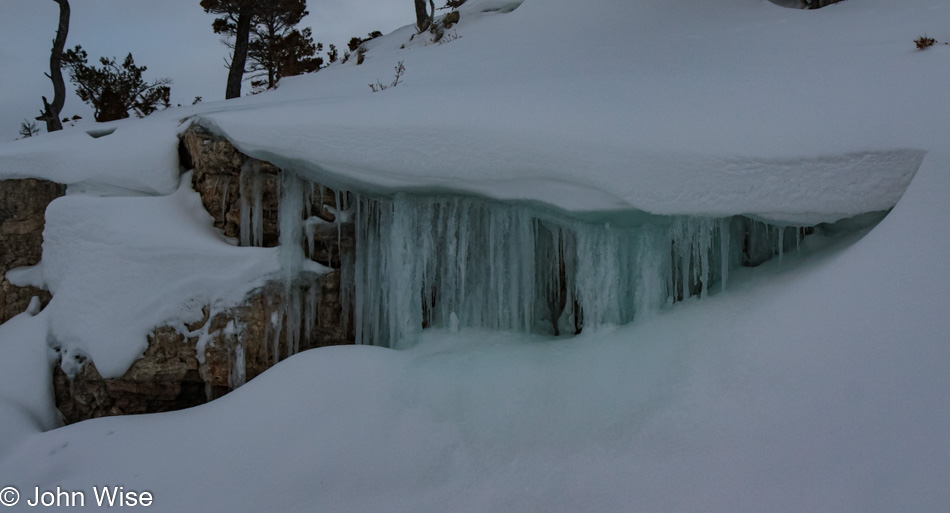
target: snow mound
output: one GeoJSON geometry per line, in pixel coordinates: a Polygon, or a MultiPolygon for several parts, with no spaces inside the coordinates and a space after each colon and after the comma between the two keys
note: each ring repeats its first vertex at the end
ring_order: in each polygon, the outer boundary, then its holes
{"type": "Polygon", "coordinates": [[[914,54],[912,40],[917,31],[950,21],[950,13],[923,0],[894,4],[881,1],[842,4],[816,11],[790,10],[765,1],[689,2],[614,2],[593,7],[564,0],[525,3],[471,0],[461,8],[461,19],[441,45],[408,27],[369,42],[362,66],[353,59],[311,76],[289,79],[279,90],[241,101],[237,107],[197,113],[195,120],[230,139],[243,152],[310,176],[314,180],[362,192],[389,194],[397,191],[452,192],[515,201],[542,202],[572,213],[642,210],[650,213],[722,216],[744,214],[792,224],[825,222],[894,206],[929,148],[939,148],[950,108],[921,98],[942,98],[943,74],[932,54],[914,54]],[[365,84],[388,83],[398,61],[407,69],[398,86],[373,94],[365,84]],[[876,30],[855,30],[855,19],[876,30]]]}
{"type": "Polygon", "coordinates": [[[54,296],[47,308],[51,343],[62,350],[64,363],[71,358],[90,358],[104,378],[118,377],[146,350],[146,334],[165,323],[178,324],[200,320],[203,306],[224,307],[238,305],[248,292],[261,286],[279,270],[278,249],[234,247],[213,229],[211,218],[204,210],[199,197],[191,188],[191,173],[185,173],[175,194],[158,197],[102,197],[70,195],[55,200],[48,208],[41,267],[43,280],[54,296]]]}
{"type": "Polygon", "coordinates": [[[0,459],[17,443],[39,432],[61,427],[60,415],[53,404],[52,378],[48,355],[47,338],[48,314],[43,312],[36,315],[26,313],[19,315],[0,325],[0,434],[0,459]]]}
{"type": "Polygon", "coordinates": [[[71,186],[70,192],[85,191],[117,195],[144,194],[169,194],[178,187],[178,141],[177,134],[179,122],[167,114],[140,120],[126,120],[91,126],[87,124],[61,131],[0,145],[0,180],[27,178],[40,178],[71,186]]]}
{"type": "Polygon", "coordinates": [[[161,193],[169,196],[109,198],[69,195],[50,204],[42,265],[12,274],[18,282],[45,283],[55,295],[45,311],[0,325],[0,473],[4,485],[89,490],[105,483],[154,492],[158,511],[514,511],[845,512],[940,511],[950,504],[950,373],[950,319],[940,298],[950,286],[946,224],[950,191],[946,47],[915,52],[912,38],[950,28],[950,6],[933,0],[851,0],[820,11],[785,10],[764,0],[622,1],[528,0],[517,7],[503,0],[469,0],[454,39],[439,46],[405,28],[372,43],[363,66],[350,61],[252,98],[195,107],[195,119],[232,139],[242,151],[330,185],[384,195],[399,191],[452,191],[520,201],[539,201],[576,213],[640,210],[663,214],[755,215],[781,221],[815,222],[897,205],[868,235],[806,260],[793,255],[730,275],[728,292],[682,303],[635,324],[586,332],[570,340],[480,331],[450,323],[459,333],[426,332],[416,348],[400,352],[368,347],[322,348],[292,357],[221,400],[184,412],[97,420],[41,433],[52,426],[46,335],[69,355],[91,356],[105,377],[116,376],[144,349],[145,333],[162,322],[195,318],[203,303],[239,299],[280,267],[278,250],[232,247],[216,233],[184,176],[179,185],[172,150],[176,112],[158,113],[152,121],[117,123],[115,133],[63,133],[0,147],[0,172],[5,177],[40,176],[77,185],[76,190],[161,193]],[[408,68],[403,84],[374,95],[365,85],[389,78],[399,60],[408,68]],[[280,461],[280,472],[260,472],[261,461],[280,461]],[[160,132],[161,149],[144,141],[160,132]]]}
{"type": "Polygon", "coordinates": [[[941,236],[950,189],[950,156],[930,154],[918,176],[892,214],[861,240],[831,241],[831,250],[799,259],[794,255],[736,275],[729,293],[685,304],[641,323],[560,340],[475,330],[456,333],[429,331],[418,346],[406,352],[359,346],[322,348],[295,355],[224,398],[192,410],[148,416],[101,419],[30,437],[0,463],[0,475],[10,475],[12,485],[26,487],[55,475],[63,489],[90,490],[104,482],[122,482],[127,489],[148,489],[155,494],[157,511],[275,511],[444,512],[525,511],[840,512],[939,511],[950,499],[944,478],[950,473],[949,344],[950,318],[937,297],[950,286],[948,274],[938,272],[950,250],[950,238],[941,236]],[[260,461],[281,461],[281,472],[258,473],[260,461]]]}
{"type": "Polygon", "coordinates": [[[571,1],[472,0],[461,6],[461,19],[441,42],[408,26],[366,43],[364,64],[349,59],[314,74],[286,79],[278,90],[239,99],[163,111],[143,121],[128,120],[94,128],[77,129],[0,146],[0,178],[40,177],[74,185],[72,192],[168,194],[176,187],[175,135],[188,117],[229,138],[244,153],[295,171],[317,181],[365,193],[390,194],[400,191],[452,192],[513,201],[541,202],[571,213],[629,211],[674,215],[751,215],[792,224],[825,222],[893,206],[906,188],[926,150],[941,147],[950,110],[943,101],[945,74],[938,62],[942,48],[916,53],[911,40],[921,31],[950,25],[950,12],[926,0],[845,2],[818,11],[787,9],[766,1],[738,0],[711,3],[646,0],[605,3],[594,8],[571,1]],[[390,82],[399,61],[407,68],[399,85],[373,94],[366,85],[390,82]]]}
{"type": "MultiPolygon", "coordinates": [[[[200,118],[208,127],[233,141],[242,152],[296,171],[313,180],[350,190],[386,195],[401,191],[423,194],[455,193],[473,195],[513,202],[530,202],[551,206],[573,214],[643,211],[654,214],[720,217],[748,214],[783,224],[812,225],[890,208],[896,204],[918,169],[925,152],[918,150],[869,151],[838,155],[787,157],[716,156],[685,152],[663,153],[593,142],[582,148],[575,137],[561,140],[551,137],[519,137],[504,129],[483,130],[455,127],[427,127],[355,128],[339,125],[329,127],[313,126],[312,117],[294,118],[313,104],[298,104],[268,108],[266,114],[285,121],[264,128],[249,111],[221,113],[200,118]],[[438,133],[439,144],[419,144],[434,132],[438,133]]],[[[329,108],[322,106],[312,112],[314,117],[329,108]]]]}

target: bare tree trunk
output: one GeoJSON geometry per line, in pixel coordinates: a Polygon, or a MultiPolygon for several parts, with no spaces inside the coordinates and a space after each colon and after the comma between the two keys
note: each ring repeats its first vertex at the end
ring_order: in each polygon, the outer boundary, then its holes
{"type": "Polygon", "coordinates": [[[278,29],[275,25],[275,23],[270,23],[268,26],[268,38],[267,45],[268,59],[269,63],[267,67],[268,77],[268,89],[272,89],[276,88],[277,79],[277,59],[275,45],[277,44],[278,36],[278,29]]]}
{"type": "Polygon", "coordinates": [[[241,87],[245,70],[248,51],[250,30],[252,18],[251,7],[244,7],[238,17],[237,27],[235,38],[234,52],[229,71],[226,93],[226,99],[236,98],[241,96],[241,87]]]}
{"type": "Polygon", "coordinates": [[[54,97],[52,105],[43,97],[44,108],[40,116],[35,119],[46,122],[48,133],[63,129],[60,114],[64,106],[66,93],[61,60],[68,33],[70,14],[70,8],[68,0],[53,0],[60,5],[59,23],[50,58],[50,72],[49,77],[53,83],[54,91],[54,97]]]}
{"type": "Polygon", "coordinates": [[[426,7],[426,0],[414,0],[415,4],[416,24],[419,31],[421,32],[427,29],[430,23],[430,19],[426,7]]]}

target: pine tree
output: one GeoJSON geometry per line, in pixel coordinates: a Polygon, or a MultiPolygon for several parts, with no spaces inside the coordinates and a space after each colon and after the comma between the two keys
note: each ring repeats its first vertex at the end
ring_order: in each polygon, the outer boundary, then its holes
{"type": "Polygon", "coordinates": [[[230,35],[234,36],[232,60],[229,64],[229,72],[226,90],[226,99],[241,97],[241,87],[247,59],[251,25],[256,13],[267,0],[201,0],[200,4],[208,13],[225,15],[214,20],[212,27],[215,33],[230,35]]]}
{"type": "Polygon", "coordinates": [[[88,55],[79,45],[73,49],[66,51],[63,56],[63,64],[69,68],[70,81],[77,87],[77,95],[95,109],[95,120],[101,122],[127,118],[130,112],[135,112],[138,117],[143,117],[155,111],[161,106],[170,107],[170,79],[164,78],[147,84],[143,78],[143,73],[148,69],[144,66],[136,66],[130,52],[120,64],[114,58],[110,59],[103,57],[99,59],[101,67],[88,65],[88,55]]]}
{"type": "Polygon", "coordinates": [[[308,50],[308,42],[311,57],[315,51],[311,36],[309,40],[293,28],[308,14],[306,7],[306,0],[271,0],[260,8],[251,28],[251,40],[249,46],[250,72],[260,72],[256,77],[267,76],[266,86],[269,90],[277,86],[279,62],[289,53],[308,50]],[[294,32],[298,33],[290,40],[286,39],[294,32]],[[297,47],[288,46],[296,41],[297,47]]]}
{"type": "MultiPolygon", "coordinates": [[[[229,43],[235,50],[229,77],[228,98],[234,97],[232,83],[239,62],[243,63],[240,68],[240,75],[247,71],[256,73],[252,78],[252,85],[258,87],[275,88],[281,77],[294,75],[318,70],[322,63],[322,59],[314,57],[317,48],[309,28],[299,30],[294,27],[307,15],[306,0],[272,0],[268,1],[234,0],[201,0],[206,11],[226,14],[226,16],[216,19],[213,26],[215,32],[235,37],[233,43],[229,43]],[[247,32],[245,59],[239,61],[239,48],[243,44],[239,15],[244,12],[250,13],[247,32]]],[[[236,96],[240,96],[240,83],[236,88],[236,96]]]]}
{"type": "Polygon", "coordinates": [[[293,30],[280,38],[275,46],[276,64],[276,81],[283,77],[292,76],[318,71],[325,61],[320,57],[315,57],[316,52],[322,49],[322,45],[313,43],[310,27],[302,30],[293,30]]]}

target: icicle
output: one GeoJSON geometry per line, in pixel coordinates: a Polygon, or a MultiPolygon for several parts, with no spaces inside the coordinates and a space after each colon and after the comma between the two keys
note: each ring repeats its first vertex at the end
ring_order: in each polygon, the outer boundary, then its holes
{"type": "Polygon", "coordinates": [[[730,255],[730,224],[731,218],[721,218],[719,223],[721,268],[720,270],[721,292],[726,290],[729,275],[730,255]]]}
{"type": "Polygon", "coordinates": [[[303,264],[306,258],[303,252],[302,241],[304,206],[304,184],[293,171],[283,170],[280,175],[280,193],[278,207],[281,270],[283,285],[279,317],[283,317],[288,355],[292,355],[299,351],[303,304],[301,296],[301,287],[297,280],[303,268],[303,264]]]}
{"type": "Polygon", "coordinates": [[[243,335],[245,332],[245,325],[238,326],[234,319],[230,320],[222,331],[222,335],[224,339],[230,341],[229,350],[229,360],[231,364],[229,369],[228,380],[229,387],[232,391],[246,383],[246,360],[243,335]]]}
{"type": "Polygon", "coordinates": [[[681,292],[682,300],[685,301],[689,298],[689,279],[690,257],[690,243],[685,237],[682,241],[682,246],[680,251],[681,255],[681,292]]]}
{"type": "Polygon", "coordinates": [[[314,215],[313,208],[314,201],[316,192],[316,184],[312,182],[307,182],[308,191],[305,198],[305,206],[306,218],[310,218],[314,215]]]}
{"type": "Polygon", "coordinates": [[[243,386],[246,382],[246,360],[243,342],[239,342],[234,346],[233,365],[229,377],[229,385],[232,390],[243,386]]]}
{"type": "MultiPolygon", "coordinates": [[[[471,205],[463,204],[460,208],[458,224],[458,244],[456,250],[456,259],[458,282],[455,301],[457,311],[470,323],[474,322],[473,315],[467,315],[466,308],[467,295],[466,294],[467,289],[466,282],[468,278],[467,271],[469,259],[469,236],[471,229],[470,225],[471,221],[470,216],[471,205]]],[[[453,311],[457,325],[459,321],[457,314],[453,311]]]]}
{"type": "Polygon", "coordinates": [[[261,246],[263,242],[263,221],[262,200],[263,178],[260,172],[260,161],[253,159],[248,159],[242,166],[239,180],[240,202],[240,246],[261,246]]]}
{"type": "Polygon", "coordinates": [[[225,176],[223,180],[223,187],[221,199],[221,218],[224,225],[228,224],[227,223],[226,215],[227,213],[227,208],[228,192],[230,181],[230,177],[225,176]]]}
{"type": "Polygon", "coordinates": [[[240,225],[240,246],[250,246],[251,236],[250,232],[251,218],[251,211],[249,197],[251,193],[251,185],[247,182],[251,181],[252,160],[248,160],[243,164],[239,177],[239,185],[240,225]]]}
{"type": "Polygon", "coordinates": [[[253,179],[252,194],[252,231],[253,237],[252,241],[253,245],[259,247],[263,245],[263,178],[260,173],[260,162],[256,161],[253,179]]]}
{"type": "MultiPolygon", "coordinates": [[[[644,226],[632,242],[637,248],[634,263],[636,272],[632,273],[637,280],[633,294],[635,309],[634,314],[637,319],[648,316],[671,301],[672,286],[668,283],[671,278],[674,264],[669,256],[664,254],[664,250],[669,248],[669,238],[666,232],[650,226],[644,226]]],[[[635,318],[623,320],[630,321],[635,318]]]]}
{"type": "Polygon", "coordinates": [[[308,289],[305,296],[303,314],[304,312],[303,327],[304,331],[303,336],[303,340],[312,341],[312,330],[318,321],[318,307],[322,296],[319,282],[314,282],[308,289]]]}
{"type": "Polygon", "coordinates": [[[280,341],[280,335],[283,329],[283,318],[279,307],[272,310],[271,315],[270,323],[272,331],[272,343],[273,363],[275,364],[280,361],[279,345],[280,341]]]}
{"type": "Polygon", "coordinates": [[[702,285],[701,294],[701,298],[707,297],[709,292],[710,271],[709,258],[711,247],[711,238],[712,227],[704,220],[700,235],[702,242],[699,246],[698,252],[701,264],[700,279],[702,285]]]}
{"type": "Polygon", "coordinates": [[[342,204],[342,192],[335,189],[334,194],[335,201],[334,205],[335,209],[334,214],[334,219],[337,226],[338,242],[338,248],[342,248],[342,228],[343,220],[342,215],[344,210],[342,204]]]}
{"type": "MultiPolygon", "coordinates": [[[[315,250],[315,239],[316,223],[306,224],[304,231],[307,243],[307,256],[312,259],[314,258],[315,250]]],[[[328,262],[326,267],[330,267],[329,262],[328,262]]]]}
{"type": "MultiPolygon", "coordinates": [[[[355,250],[342,257],[341,288],[354,294],[341,300],[352,309],[352,325],[357,343],[402,347],[412,343],[419,331],[430,326],[484,327],[494,329],[573,333],[583,324],[584,329],[630,322],[693,294],[706,297],[717,280],[726,288],[731,260],[731,218],[655,217],[633,226],[618,227],[542,218],[525,207],[490,203],[470,198],[448,197],[425,198],[400,193],[390,200],[375,200],[353,195],[350,209],[344,192],[334,191],[337,218],[353,220],[355,233],[355,250]]],[[[750,240],[767,257],[772,226],[748,221],[750,240]]]]}
{"type": "Polygon", "coordinates": [[[778,243],[778,249],[779,265],[781,265],[783,257],[784,249],[784,239],[785,227],[781,226],[777,227],[778,243]]]}

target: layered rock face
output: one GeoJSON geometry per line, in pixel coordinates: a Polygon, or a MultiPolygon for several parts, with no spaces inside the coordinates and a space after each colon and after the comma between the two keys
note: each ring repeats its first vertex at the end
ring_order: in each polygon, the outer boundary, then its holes
{"type": "MultiPolygon", "coordinates": [[[[226,140],[198,126],[192,126],[182,136],[183,153],[187,155],[186,163],[194,167],[193,186],[200,195],[204,206],[214,219],[214,226],[244,245],[271,247],[278,246],[280,234],[278,212],[280,169],[266,162],[256,161],[239,152],[226,140]]],[[[312,293],[320,298],[316,306],[317,314],[311,326],[301,326],[301,330],[311,335],[299,343],[299,350],[330,345],[353,343],[352,328],[348,326],[341,301],[341,281],[340,272],[343,256],[352,253],[354,246],[353,224],[336,225],[336,214],[341,196],[334,190],[315,184],[308,184],[314,189],[305,210],[313,217],[327,222],[322,225],[311,225],[309,241],[302,242],[305,254],[312,260],[333,269],[316,281],[320,290],[312,293]]],[[[263,295],[269,298],[270,309],[279,310],[279,292],[272,291],[263,295]]],[[[311,294],[310,285],[303,285],[302,295],[311,294]]],[[[255,304],[255,299],[251,297],[249,304],[255,304]]]]}
{"type": "Polygon", "coordinates": [[[62,370],[60,365],[55,365],[53,377],[55,400],[57,406],[67,424],[91,418],[115,415],[161,412],[180,409],[203,403],[206,399],[205,384],[201,378],[193,344],[187,344],[184,337],[173,329],[168,327],[155,330],[149,341],[149,346],[142,359],[137,360],[120,379],[104,380],[99,374],[94,363],[90,361],[82,362],[82,369],[71,381],[62,370]]]}
{"type": "Polygon", "coordinates": [[[63,186],[49,181],[30,179],[0,181],[0,324],[25,311],[34,295],[39,298],[43,306],[52,298],[47,291],[32,286],[18,287],[10,283],[6,276],[7,271],[18,267],[35,265],[40,262],[42,252],[43,230],[45,223],[45,211],[50,202],[64,193],[63,186]]]}
{"type": "MultiPolygon", "coordinates": [[[[304,251],[309,258],[332,269],[314,282],[296,286],[295,296],[311,298],[314,313],[297,318],[289,315],[281,303],[288,300],[289,292],[285,285],[276,283],[252,294],[242,306],[223,312],[206,312],[202,321],[183,327],[157,327],[149,338],[149,346],[144,355],[120,379],[102,379],[93,362],[82,362],[82,370],[70,380],[58,364],[54,372],[55,401],[67,423],[103,416],[161,412],[191,407],[228,393],[295,352],[321,346],[353,343],[353,332],[342,306],[339,269],[342,255],[353,248],[353,229],[348,226],[334,226],[337,197],[334,191],[312,184],[320,191],[312,195],[306,211],[326,221],[331,229],[314,229],[304,251]]],[[[280,169],[268,163],[255,161],[237,151],[229,142],[195,125],[183,134],[181,152],[183,167],[194,169],[193,184],[209,214],[214,218],[214,226],[243,245],[274,247],[279,244],[280,233],[278,215],[280,169]]]]}

